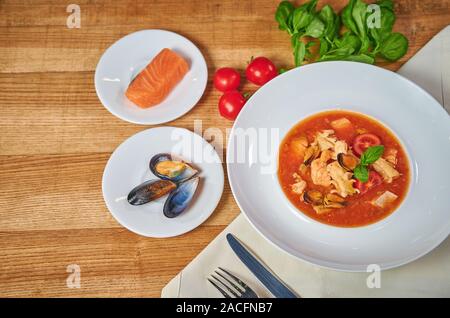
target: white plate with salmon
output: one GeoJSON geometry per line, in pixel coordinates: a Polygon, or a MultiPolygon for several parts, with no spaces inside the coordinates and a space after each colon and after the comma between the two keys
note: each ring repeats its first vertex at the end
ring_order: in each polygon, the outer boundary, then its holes
{"type": "Polygon", "coordinates": [[[410,262],[428,253],[448,237],[450,230],[449,200],[450,186],[450,117],[436,100],[415,84],[395,73],[371,65],[349,62],[323,62],[300,67],[279,76],[258,90],[248,101],[233,126],[227,150],[227,170],[232,191],[239,206],[248,219],[259,232],[275,245],[298,258],[324,267],[346,271],[366,271],[369,265],[376,264],[382,269],[393,268],[410,262]]]}
{"type": "Polygon", "coordinates": [[[159,124],[171,121],[182,116],[195,106],[202,96],[206,86],[208,75],[206,62],[201,52],[191,41],[180,35],[169,31],[161,30],[144,30],[127,35],[116,42],[107,49],[100,59],[95,72],[95,85],[97,94],[104,107],[117,117],[123,120],[133,123],[147,125],[159,124]]]}

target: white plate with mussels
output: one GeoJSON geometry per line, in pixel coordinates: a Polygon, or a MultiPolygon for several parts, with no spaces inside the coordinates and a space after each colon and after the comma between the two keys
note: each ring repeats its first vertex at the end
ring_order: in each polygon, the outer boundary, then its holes
{"type": "Polygon", "coordinates": [[[170,237],[180,235],[194,229],[206,220],[213,212],[220,200],[224,184],[224,176],[222,164],[218,155],[213,147],[200,136],[185,129],[172,127],[160,127],[145,130],[134,135],[122,143],[111,156],[105,168],[102,183],[103,196],[106,204],[113,217],[124,227],[137,234],[149,237],[170,237]]]}

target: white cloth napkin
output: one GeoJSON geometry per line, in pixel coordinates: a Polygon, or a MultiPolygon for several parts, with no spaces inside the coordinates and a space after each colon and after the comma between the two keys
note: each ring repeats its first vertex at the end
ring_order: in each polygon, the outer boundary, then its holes
{"type": "MultiPolygon", "coordinates": [[[[440,246],[427,255],[407,265],[382,272],[380,288],[368,288],[367,283],[370,273],[345,273],[321,268],[302,261],[275,247],[258,233],[241,213],[221,234],[220,234],[188,265],[163,288],[161,297],[221,297],[220,293],[205,279],[219,266],[225,268],[236,274],[253,288],[260,297],[271,297],[271,295],[236,256],[228,245],[225,237],[226,233],[233,233],[253,251],[273,272],[302,297],[450,297],[450,239],[446,239],[440,246]]],[[[398,72],[421,86],[437,99],[450,112],[450,25],[437,35],[409,61],[398,72]]]]}
{"type": "Polygon", "coordinates": [[[450,26],[447,26],[431,40],[415,55],[405,64],[399,69],[398,73],[414,82],[423,88],[434,97],[437,101],[442,104],[449,113],[450,111],[450,26]]]}

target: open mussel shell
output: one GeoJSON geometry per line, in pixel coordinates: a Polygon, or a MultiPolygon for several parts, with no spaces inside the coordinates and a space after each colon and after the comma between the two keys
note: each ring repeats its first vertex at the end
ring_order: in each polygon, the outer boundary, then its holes
{"type": "Polygon", "coordinates": [[[327,193],[324,199],[324,206],[330,208],[338,209],[347,206],[348,203],[345,200],[345,199],[340,196],[336,194],[331,193],[327,193]]]}
{"type": "Polygon", "coordinates": [[[199,183],[199,177],[194,177],[181,183],[179,183],[177,189],[171,192],[165,203],[163,210],[164,215],[169,218],[173,218],[178,216],[187,208],[193,197],[195,193],[199,183]]]}
{"type": "Polygon", "coordinates": [[[346,170],[349,171],[353,171],[359,163],[359,159],[352,155],[341,153],[340,152],[337,156],[337,160],[340,165],[346,170]]]}
{"type": "Polygon", "coordinates": [[[155,176],[164,180],[170,180],[174,182],[182,182],[195,176],[199,172],[185,162],[173,160],[171,155],[166,153],[162,153],[156,155],[151,158],[149,165],[150,169],[155,176]]]}
{"type": "Polygon", "coordinates": [[[321,205],[323,202],[323,195],[320,191],[314,190],[307,190],[309,191],[305,191],[303,195],[303,200],[307,203],[314,205],[321,205]]]}
{"type": "Polygon", "coordinates": [[[175,190],[177,187],[176,183],[169,180],[149,180],[139,185],[132,189],[128,195],[127,199],[130,204],[135,205],[142,205],[159,198],[175,190]]]}
{"type": "Polygon", "coordinates": [[[320,152],[320,148],[316,145],[311,145],[306,149],[304,157],[304,165],[309,166],[312,162],[314,160],[319,157],[320,152]]]}

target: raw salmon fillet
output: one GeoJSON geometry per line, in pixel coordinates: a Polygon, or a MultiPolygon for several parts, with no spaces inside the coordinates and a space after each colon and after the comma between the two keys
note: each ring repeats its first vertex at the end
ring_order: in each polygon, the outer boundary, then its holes
{"type": "Polygon", "coordinates": [[[136,77],[130,84],[125,94],[130,101],[142,108],[147,108],[158,104],[164,100],[170,92],[182,79],[189,70],[189,66],[186,60],[168,48],[164,48],[136,77]]]}

